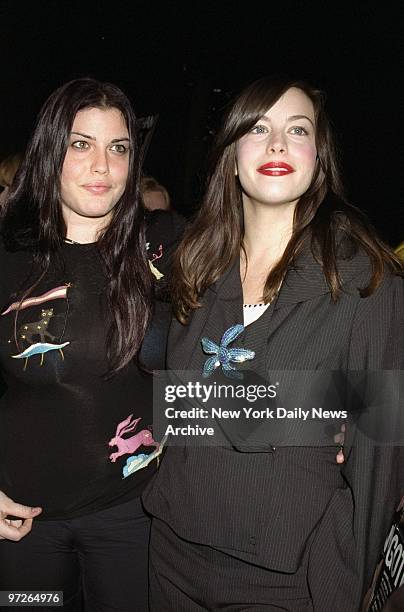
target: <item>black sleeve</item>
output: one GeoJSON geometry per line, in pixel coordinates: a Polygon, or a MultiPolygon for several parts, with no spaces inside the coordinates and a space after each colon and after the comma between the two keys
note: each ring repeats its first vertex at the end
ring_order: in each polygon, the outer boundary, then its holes
{"type": "MultiPolygon", "coordinates": [[[[318,577],[314,582],[313,600],[319,609],[359,610],[363,595],[370,586],[371,578],[381,554],[384,540],[395,509],[403,493],[404,454],[403,447],[398,444],[380,444],[358,426],[354,426],[346,435],[346,463],[342,472],[346,483],[346,488],[337,490],[319,526],[312,546],[313,560],[309,572],[318,577]],[[326,585],[320,581],[319,576],[324,576],[340,585],[338,601],[328,602],[326,585]],[[330,546],[324,547],[324,542],[328,542],[330,546]]],[[[374,371],[380,376],[392,371],[401,388],[404,365],[404,281],[398,277],[387,277],[377,291],[368,298],[361,299],[352,333],[350,355],[348,367],[353,373],[362,372],[371,379],[374,371]]],[[[390,407],[399,417],[400,403],[395,401],[390,407]]]]}

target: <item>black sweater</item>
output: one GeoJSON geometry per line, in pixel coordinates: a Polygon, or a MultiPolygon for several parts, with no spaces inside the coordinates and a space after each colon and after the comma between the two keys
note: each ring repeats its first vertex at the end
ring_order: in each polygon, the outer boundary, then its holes
{"type": "MultiPolygon", "coordinates": [[[[0,248],[0,365],[4,391],[0,399],[0,489],[14,500],[24,504],[43,507],[42,519],[70,518],[122,503],[140,494],[156,468],[156,461],[124,478],[124,468],[129,457],[148,454],[156,450],[152,435],[152,388],[151,375],[145,373],[133,362],[109,380],[102,378],[108,368],[105,345],[110,318],[107,304],[103,268],[95,245],[65,244],[63,248],[64,272],[54,266],[29,296],[39,298],[35,303],[26,301],[18,313],[16,326],[18,347],[14,338],[16,308],[6,311],[16,299],[14,295],[28,276],[31,266],[31,255],[27,252],[10,253],[0,248]]],[[[164,368],[165,339],[170,315],[168,304],[157,303],[153,322],[144,342],[141,355],[148,369],[164,368]]]]}

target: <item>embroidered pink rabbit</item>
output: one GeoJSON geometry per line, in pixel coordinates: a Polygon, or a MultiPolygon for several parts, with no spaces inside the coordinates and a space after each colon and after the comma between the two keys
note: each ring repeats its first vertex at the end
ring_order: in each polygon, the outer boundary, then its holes
{"type": "Polygon", "coordinates": [[[114,446],[118,446],[118,451],[111,454],[108,458],[114,463],[118,457],[127,454],[132,454],[141,446],[155,446],[158,451],[160,445],[153,439],[152,434],[148,429],[144,429],[132,436],[125,439],[121,437],[123,434],[136,429],[137,425],[141,418],[139,418],[132,420],[133,414],[130,414],[128,418],[118,424],[115,435],[108,443],[110,447],[114,446]]]}

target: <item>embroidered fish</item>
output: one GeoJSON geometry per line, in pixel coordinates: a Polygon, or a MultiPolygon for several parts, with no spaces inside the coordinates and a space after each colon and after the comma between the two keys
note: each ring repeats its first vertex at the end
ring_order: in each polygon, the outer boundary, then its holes
{"type": "Polygon", "coordinates": [[[38,296],[34,297],[30,297],[22,301],[23,302],[17,301],[12,303],[5,311],[0,314],[3,316],[14,310],[22,310],[31,306],[38,305],[43,303],[47,301],[58,299],[62,299],[66,298],[67,290],[70,286],[68,283],[67,285],[59,286],[44,293],[38,296]]]}
{"type": "Polygon", "coordinates": [[[164,437],[160,443],[159,448],[148,455],[145,454],[133,455],[128,458],[124,467],[123,468],[123,477],[125,478],[131,475],[131,474],[144,468],[156,458],[159,463],[159,458],[163,450],[166,440],[168,436],[164,436],[164,437]]]}
{"type": "Polygon", "coordinates": [[[207,378],[212,374],[214,370],[221,366],[224,374],[229,377],[234,378],[242,378],[242,373],[237,371],[235,367],[231,364],[243,363],[247,360],[252,360],[255,356],[255,352],[248,349],[238,348],[228,348],[228,345],[234,341],[244,330],[244,325],[238,324],[231,327],[224,332],[219,345],[218,345],[211,340],[205,337],[201,339],[202,347],[205,353],[213,356],[207,359],[203,367],[203,377],[207,378]]]}
{"type": "Polygon", "coordinates": [[[21,353],[17,355],[11,355],[12,358],[17,359],[25,359],[24,367],[24,371],[26,370],[28,359],[32,356],[37,354],[41,354],[40,366],[42,366],[44,361],[44,353],[54,350],[58,350],[63,360],[64,360],[63,348],[71,342],[66,342],[61,344],[41,343],[36,343],[31,345],[21,353]]]}
{"type": "Polygon", "coordinates": [[[28,358],[34,355],[38,354],[42,354],[53,350],[57,350],[61,351],[64,347],[71,343],[70,342],[66,342],[61,344],[41,343],[36,343],[31,345],[21,353],[17,355],[10,356],[15,359],[21,359],[28,358]]]}

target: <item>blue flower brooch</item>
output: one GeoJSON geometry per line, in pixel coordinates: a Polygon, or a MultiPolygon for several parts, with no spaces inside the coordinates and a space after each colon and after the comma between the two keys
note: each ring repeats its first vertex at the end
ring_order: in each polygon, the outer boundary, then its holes
{"type": "Polygon", "coordinates": [[[243,377],[242,373],[237,371],[235,366],[231,365],[242,363],[248,360],[252,360],[255,356],[255,352],[251,350],[240,348],[228,348],[228,345],[234,341],[244,330],[244,325],[238,324],[231,327],[224,332],[219,345],[205,337],[201,339],[201,342],[204,353],[212,356],[205,361],[203,368],[203,377],[208,378],[217,368],[221,367],[223,372],[227,377],[239,379],[243,377]]]}

